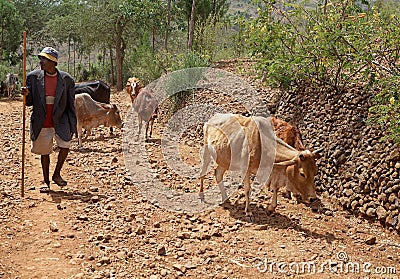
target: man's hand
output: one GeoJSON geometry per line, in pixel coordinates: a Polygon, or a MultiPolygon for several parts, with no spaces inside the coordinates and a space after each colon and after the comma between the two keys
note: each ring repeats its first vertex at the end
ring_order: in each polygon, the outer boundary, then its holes
{"type": "Polygon", "coordinates": [[[27,87],[21,87],[20,90],[20,94],[24,96],[27,96],[29,93],[29,91],[27,87]]]}

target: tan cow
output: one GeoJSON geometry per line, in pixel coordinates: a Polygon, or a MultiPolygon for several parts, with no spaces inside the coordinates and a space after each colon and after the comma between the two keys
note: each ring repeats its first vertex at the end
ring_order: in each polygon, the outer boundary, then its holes
{"type": "Polygon", "coordinates": [[[158,102],[151,89],[147,88],[143,88],[143,86],[138,78],[134,77],[129,78],[126,84],[126,91],[129,95],[132,101],[133,109],[137,112],[138,116],[139,127],[138,138],[141,134],[142,124],[144,120],[146,124],[145,139],[151,138],[154,124],[154,120],[157,116],[158,110],[158,102]]]}
{"type": "Polygon", "coordinates": [[[85,137],[86,139],[91,133],[91,129],[98,127],[102,125],[108,127],[115,126],[122,129],[123,123],[120,114],[119,110],[115,104],[107,104],[94,101],[89,94],[85,93],[75,94],[75,108],[77,117],[77,121],[78,143],[80,149],[82,146],[82,129],[86,129],[87,133],[85,137]]]}
{"type": "Polygon", "coordinates": [[[273,192],[272,202],[268,207],[268,211],[273,212],[277,205],[277,193],[280,187],[286,187],[290,191],[301,196],[304,201],[316,198],[314,179],[317,171],[315,160],[318,156],[308,150],[299,151],[290,146],[276,136],[270,118],[260,116],[246,117],[236,114],[215,114],[204,126],[204,149],[202,161],[203,165],[200,175],[200,197],[203,198],[203,181],[212,158],[216,162],[217,166],[214,174],[223,198],[226,198],[223,183],[223,175],[227,170],[240,171],[244,176],[243,182],[246,201],[245,210],[246,215],[251,215],[248,209],[249,203],[250,177],[253,173],[260,181],[265,182],[273,192]]]}

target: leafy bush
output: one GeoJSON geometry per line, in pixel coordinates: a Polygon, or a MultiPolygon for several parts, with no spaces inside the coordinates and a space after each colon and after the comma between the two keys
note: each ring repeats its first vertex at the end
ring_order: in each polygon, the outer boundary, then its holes
{"type": "Polygon", "coordinates": [[[125,81],[130,77],[136,77],[140,79],[144,84],[147,84],[160,76],[162,72],[162,69],[156,59],[157,56],[152,49],[147,46],[149,45],[145,43],[141,43],[133,52],[128,52],[125,58],[124,79],[125,81]]]}
{"type": "Polygon", "coordinates": [[[251,53],[258,61],[258,66],[276,86],[288,87],[299,84],[306,80],[310,81],[319,86],[341,92],[353,82],[368,78],[368,74],[365,70],[371,62],[372,56],[371,42],[373,42],[374,26],[367,15],[352,1],[337,1],[332,1],[326,6],[309,7],[304,4],[293,4],[283,2],[279,4],[271,3],[261,10],[258,19],[251,23],[249,27],[250,37],[248,41],[251,48],[251,53]]]}
{"type": "Polygon", "coordinates": [[[388,131],[388,135],[393,138],[396,142],[400,142],[400,76],[392,76],[387,78],[382,79],[379,83],[381,87],[381,91],[376,95],[374,99],[375,103],[370,109],[371,115],[369,121],[371,123],[378,123],[388,131]]]}
{"type": "Polygon", "coordinates": [[[321,5],[315,6],[310,6],[305,3],[286,3],[286,1],[264,1],[265,5],[263,9],[259,9],[259,17],[248,25],[249,37],[247,41],[251,54],[257,61],[257,68],[267,79],[271,85],[294,89],[299,85],[306,83],[323,89],[340,93],[344,92],[354,85],[364,85],[369,89],[377,88],[383,90],[376,98],[377,104],[372,110],[380,114],[375,119],[381,123],[388,121],[389,132],[394,137],[399,134],[398,122],[396,118],[399,114],[394,91],[394,81],[398,76],[399,46],[400,40],[398,35],[400,31],[398,14],[386,14],[391,9],[387,9],[385,14],[379,13],[380,6],[359,5],[359,1],[349,0],[332,0],[321,5]]]}
{"type": "Polygon", "coordinates": [[[199,54],[198,52],[188,51],[187,52],[175,55],[164,53],[164,55],[159,57],[161,59],[166,59],[162,62],[169,72],[173,72],[166,82],[166,90],[169,91],[169,88],[176,90],[177,84],[181,84],[182,91],[178,92],[167,92],[171,97],[168,99],[170,100],[169,109],[171,114],[182,108],[193,95],[193,87],[196,83],[197,80],[202,78],[202,71],[197,69],[192,71],[191,70],[185,71],[185,69],[208,67],[211,63],[208,56],[199,54]]]}

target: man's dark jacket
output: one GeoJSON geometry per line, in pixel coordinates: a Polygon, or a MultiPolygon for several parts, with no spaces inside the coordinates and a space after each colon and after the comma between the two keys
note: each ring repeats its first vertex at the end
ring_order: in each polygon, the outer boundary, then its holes
{"type": "MultiPolygon", "coordinates": [[[[74,103],[75,97],[75,83],[71,75],[65,72],[57,70],[57,74],[58,78],[57,83],[56,92],[52,114],[53,121],[56,134],[60,136],[65,141],[69,141],[72,139],[72,135],[76,133],[76,127],[77,121],[74,103]]],[[[30,132],[31,138],[33,141],[37,139],[45,121],[46,113],[46,103],[44,83],[45,72],[42,70],[34,70],[28,74],[26,84],[29,90],[26,100],[26,106],[33,106],[33,109],[31,117],[30,132]]]]}

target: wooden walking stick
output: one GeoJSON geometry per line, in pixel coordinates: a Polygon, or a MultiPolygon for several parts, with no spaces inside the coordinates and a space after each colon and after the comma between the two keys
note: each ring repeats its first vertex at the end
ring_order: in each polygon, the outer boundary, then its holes
{"type": "MultiPolygon", "coordinates": [[[[24,197],[24,179],[25,159],[25,131],[26,105],[26,97],[27,96],[23,95],[23,117],[22,138],[22,164],[21,185],[21,197],[24,197]]],[[[25,88],[26,84],[26,31],[24,31],[23,34],[23,85],[25,88]]]]}

